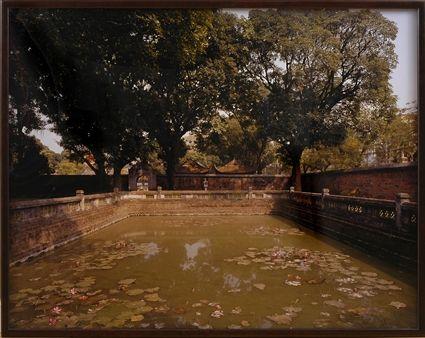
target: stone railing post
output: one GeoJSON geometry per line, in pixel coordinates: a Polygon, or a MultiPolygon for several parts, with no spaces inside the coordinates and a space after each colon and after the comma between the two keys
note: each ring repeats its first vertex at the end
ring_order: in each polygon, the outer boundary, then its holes
{"type": "Polygon", "coordinates": [[[331,194],[330,193],[330,192],[328,188],[324,188],[322,189],[321,200],[321,208],[324,209],[325,207],[325,197],[331,194]]]}
{"type": "Polygon", "coordinates": [[[162,191],[162,187],[160,186],[158,186],[157,189],[157,197],[158,199],[162,198],[162,193],[161,195],[162,191]]]}
{"type": "Polygon", "coordinates": [[[295,191],[295,187],[291,186],[289,190],[289,199],[291,200],[293,198],[293,194],[295,191]]]}
{"type": "Polygon", "coordinates": [[[79,207],[80,205],[80,210],[83,211],[85,210],[85,199],[84,190],[80,189],[76,190],[76,196],[80,198],[79,207]]]}
{"type": "Polygon", "coordinates": [[[406,193],[400,193],[396,194],[395,204],[396,206],[396,225],[399,230],[402,226],[402,204],[408,202],[410,202],[410,195],[406,193]]]}
{"type": "Polygon", "coordinates": [[[252,186],[249,186],[248,191],[248,199],[252,199],[253,197],[252,186]]]}

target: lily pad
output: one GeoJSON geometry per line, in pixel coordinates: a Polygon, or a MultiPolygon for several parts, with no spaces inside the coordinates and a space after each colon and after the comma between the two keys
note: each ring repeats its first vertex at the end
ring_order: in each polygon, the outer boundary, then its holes
{"type": "Polygon", "coordinates": [[[292,317],[285,314],[275,314],[271,316],[267,316],[266,318],[272,321],[277,324],[282,325],[286,325],[291,323],[292,319],[292,317]]]}
{"type": "Polygon", "coordinates": [[[221,318],[224,314],[225,313],[221,310],[217,310],[213,311],[210,315],[211,317],[216,318],[221,318]]]}
{"type": "Polygon", "coordinates": [[[165,327],[165,323],[155,323],[154,326],[156,329],[161,329],[165,327]]]}
{"type": "Polygon", "coordinates": [[[297,313],[302,311],[302,308],[300,307],[288,306],[283,308],[284,311],[297,313]]]}
{"type": "Polygon", "coordinates": [[[145,305],[141,307],[140,310],[141,313],[147,313],[152,311],[153,309],[154,308],[148,305],[145,305]]]}
{"type": "Polygon", "coordinates": [[[127,295],[132,296],[136,296],[141,294],[145,292],[144,291],[143,289],[130,289],[132,290],[128,290],[126,293],[127,295]]]}
{"type": "Polygon", "coordinates": [[[135,322],[142,321],[144,318],[144,316],[140,314],[141,315],[136,315],[132,316],[130,320],[132,321],[130,322],[135,322]]]}
{"type": "Polygon", "coordinates": [[[340,308],[344,308],[345,306],[345,304],[340,300],[326,300],[328,301],[324,301],[324,304],[335,307],[340,308]]]}
{"type": "Polygon", "coordinates": [[[237,306],[238,307],[233,308],[231,311],[232,314],[240,314],[242,311],[241,307],[237,306]]]}
{"type": "Polygon", "coordinates": [[[266,286],[265,284],[261,283],[260,283],[253,284],[254,287],[260,290],[264,290],[266,286]]]}
{"type": "Polygon", "coordinates": [[[201,303],[196,303],[192,304],[193,309],[194,308],[201,307],[205,304],[201,303]]]}
{"type": "Polygon", "coordinates": [[[285,280],[285,284],[292,286],[300,286],[301,284],[301,282],[299,281],[289,280],[285,280]]]}
{"type": "Polygon", "coordinates": [[[135,282],[137,280],[135,279],[122,279],[124,280],[120,280],[118,283],[118,284],[123,285],[129,285],[135,282]]]}
{"type": "Polygon", "coordinates": [[[145,300],[152,302],[155,302],[162,301],[162,300],[157,293],[152,293],[154,294],[147,294],[144,296],[145,300]]]}
{"type": "Polygon", "coordinates": [[[377,277],[378,275],[377,273],[373,272],[361,272],[361,275],[369,277],[377,277]]]}
{"type": "Polygon", "coordinates": [[[390,305],[398,309],[402,308],[406,308],[407,306],[407,305],[401,302],[397,301],[394,301],[390,303],[390,305]]]}
{"type": "Polygon", "coordinates": [[[155,287],[153,288],[149,288],[145,289],[146,292],[151,293],[157,292],[161,289],[159,287],[155,287]]]}

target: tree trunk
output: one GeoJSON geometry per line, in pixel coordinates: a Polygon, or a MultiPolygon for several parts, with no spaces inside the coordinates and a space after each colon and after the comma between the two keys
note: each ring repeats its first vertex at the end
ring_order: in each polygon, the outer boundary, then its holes
{"type": "Polygon", "coordinates": [[[119,191],[122,190],[122,186],[121,173],[122,166],[118,165],[114,165],[113,172],[113,186],[114,188],[118,188],[119,191]]]}
{"type": "Polygon", "coordinates": [[[175,179],[174,175],[176,172],[176,153],[174,149],[172,149],[166,154],[166,158],[165,162],[167,166],[165,173],[166,173],[167,179],[167,189],[170,190],[174,190],[175,179]]]}
{"type": "Polygon", "coordinates": [[[301,174],[301,155],[300,155],[293,159],[293,163],[291,177],[291,185],[294,186],[296,192],[297,191],[302,191],[301,174]]]}
{"type": "Polygon", "coordinates": [[[107,176],[105,171],[105,167],[103,161],[96,161],[97,166],[98,170],[97,169],[96,175],[98,179],[98,189],[96,189],[100,192],[104,192],[109,190],[110,188],[109,182],[107,182],[107,176]]]}
{"type": "Polygon", "coordinates": [[[171,163],[167,163],[167,168],[166,172],[167,176],[167,189],[170,190],[174,190],[174,177],[175,171],[174,164],[171,165],[171,163]]]}

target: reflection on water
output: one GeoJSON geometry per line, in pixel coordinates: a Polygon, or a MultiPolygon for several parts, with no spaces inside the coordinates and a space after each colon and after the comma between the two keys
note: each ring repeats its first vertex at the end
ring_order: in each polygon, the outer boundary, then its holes
{"type": "Polygon", "coordinates": [[[316,234],[302,231],[283,218],[272,216],[193,216],[189,217],[136,217],[130,218],[30,262],[10,269],[10,321],[12,327],[23,328],[170,328],[188,328],[199,329],[222,328],[240,329],[251,328],[414,328],[416,324],[416,291],[414,285],[415,276],[397,270],[343,245],[316,234]]]}
{"type": "Polygon", "coordinates": [[[188,243],[184,244],[184,245],[186,252],[186,257],[185,261],[181,266],[183,270],[189,270],[194,269],[196,265],[196,261],[195,259],[198,255],[199,250],[205,248],[209,246],[209,240],[200,240],[192,244],[188,244],[188,243]]]}

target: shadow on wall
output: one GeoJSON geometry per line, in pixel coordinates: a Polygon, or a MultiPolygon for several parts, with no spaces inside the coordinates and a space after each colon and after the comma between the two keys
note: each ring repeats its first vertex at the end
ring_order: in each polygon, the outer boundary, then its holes
{"type": "MultiPolygon", "coordinates": [[[[10,181],[10,195],[12,199],[52,198],[68,196],[74,196],[76,190],[84,190],[86,194],[92,194],[110,192],[113,190],[113,181],[112,176],[107,177],[107,185],[100,185],[97,176],[93,175],[46,175],[38,177],[33,177],[25,181],[10,181]]],[[[128,190],[128,175],[121,175],[121,190],[125,191],[128,190]]]]}
{"type": "Polygon", "coordinates": [[[311,229],[315,232],[324,234],[330,237],[369,254],[376,258],[379,258],[397,265],[405,270],[415,271],[417,263],[417,203],[411,202],[406,194],[398,194],[396,200],[373,199],[352,197],[336,195],[331,195],[325,188],[323,194],[315,193],[293,192],[274,200],[273,212],[311,229]]]}

